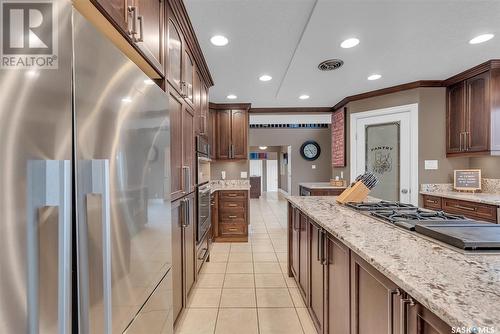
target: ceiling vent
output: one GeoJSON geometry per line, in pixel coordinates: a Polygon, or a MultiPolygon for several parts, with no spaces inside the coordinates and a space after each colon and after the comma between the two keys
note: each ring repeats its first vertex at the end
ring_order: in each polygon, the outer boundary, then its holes
{"type": "Polygon", "coordinates": [[[318,65],[319,70],[324,71],[328,71],[335,70],[341,67],[344,63],[342,60],[338,59],[329,59],[331,60],[326,60],[322,62],[318,65]]]}

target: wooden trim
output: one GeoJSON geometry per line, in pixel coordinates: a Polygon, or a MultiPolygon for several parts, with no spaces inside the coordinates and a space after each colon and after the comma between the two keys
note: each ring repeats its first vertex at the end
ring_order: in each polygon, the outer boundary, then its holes
{"type": "Polygon", "coordinates": [[[210,102],[209,104],[209,108],[211,109],[218,110],[227,110],[234,109],[243,110],[250,110],[252,104],[248,103],[214,103],[210,102]]]}
{"type": "Polygon", "coordinates": [[[271,114],[288,113],[331,113],[332,111],[330,107],[271,107],[267,108],[251,108],[248,113],[269,113],[271,114]]]}
{"type": "Polygon", "coordinates": [[[207,64],[197,38],[195,32],[184,4],[182,0],[169,0],[170,7],[179,24],[181,31],[192,54],[199,71],[200,72],[207,87],[212,87],[214,83],[207,64]]]}
{"type": "Polygon", "coordinates": [[[459,82],[470,78],[495,68],[500,68],[500,59],[492,59],[460,73],[449,78],[443,81],[443,86],[449,86],[459,82]]]}
{"type": "Polygon", "coordinates": [[[73,0],[72,2],[75,8],[115,45],[147,75],[152,79],[161,80],[163,79],[163,74],[159,73],[153,65],[144,54],[130,39],[106,12],[102,8],[96,0],[73,0]]]}
{"type": "Polygon", "coordinates": [[[354,95],[345,98],[331,108],[331,111],[339,109],[343,107],[347,104],[351,102],[368,98],[375,97],[407,90],[424,87],[443,87],[443,81],[439,80],[421,80],[394,86],[376,90],[354,95]]]}

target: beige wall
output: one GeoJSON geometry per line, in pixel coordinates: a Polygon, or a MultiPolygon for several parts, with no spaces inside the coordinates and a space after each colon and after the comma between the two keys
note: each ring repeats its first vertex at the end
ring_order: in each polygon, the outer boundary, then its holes
{"type": "Polygon", "coordinates": [[[263,145],[270,146],[283,146],[292,145],[291,161],[292,177],[292,194],[298,195],[298,183],[303,182],[329,181],[331,173],[331,133],[330,128],[312,129],[303,128],[295,129],[283,128],[279,129],[275,128],[271,129],[261,128],[250,129],[249,136],[249,140],[250,146],[259,146],[263,145]],[[321,153],[319,158],[313,162],[308,162],[302,158],[299,151],[302,144],[308,140],[314,140],[318,142],[321,148],[321,153]],[[312,169],[312,165],[316,165],[316,169],[312,169]]]}
{"type": "Polygon", "coordinates": [[[248,160],[236,161],[225,161],[221,160],[219,161],[213,161],[211,164],[211,180],[218,180],[222,179],[221,174],[222,170],[226,172],[226,180],[237,180],[241,179],[240,172],[244,171],[249,172],[249,165],[248,160]]]}
{"type": "Polygon", "coordinates": [[[487,178],[493,178],[500,179],[500,156],[478,157],[470,158],[470,163],[469,168],[482,169],[482,177],[487,178]]]}

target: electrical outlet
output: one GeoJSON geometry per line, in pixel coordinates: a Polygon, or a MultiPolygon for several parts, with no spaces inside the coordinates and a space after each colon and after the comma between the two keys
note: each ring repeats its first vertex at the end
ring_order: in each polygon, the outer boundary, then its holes
{"type": "Polygon", "coordinates": [[[425,170],[438,170],[438,160],[425,160],[425,165],[424,163],[425,170]]]}
{"type": "Polygon", "coordinates": [[[225,171],[221,171],[221,177],[224,181],[226,178],[226,172],[225,171]]]}
{"type": "Polygon", "coordinates": [[[240,171],[240,176],[242,179],[246,179],[248,176],[247,172],[246,171],[242,171],[241,173],[240,171]]]}

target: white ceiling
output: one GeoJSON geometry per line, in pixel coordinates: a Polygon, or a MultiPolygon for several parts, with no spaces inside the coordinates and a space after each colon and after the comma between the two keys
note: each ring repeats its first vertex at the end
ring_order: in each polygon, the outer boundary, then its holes
{"type": "Polygon", "coordinates": [[[267,107],[332,106],[346,96],[418,80],[444,79],[487,60],[500,57],[500,0],[326,0],[184,0],[193,25],[215,82],[210,91],[210,102],[251,102],[253,107],[267,107]],[[337,71],[321,72],[316,67],[322,61],[331,58],[340,58],[346,63],[337,71]],[[485,43],[474,45],[467,43],[471,38],[483,33],[494,33],[497,37],[485,43]],[[222,34],[229,38],[229,44],[224,47],[214,47],[208,40],[215,34],[222,34]],[[360,39],[360,45],[350,49],[341,49],[340,43],[351,36],[360,39]],[[263,73],[272,75],[273,81],[261,83],[257,78],[263,73]],[[383,76],[380,80],[368,81],[367,76],[376,72],[383,76]],[[226,100],[228,94],[238,95],[238,100],[226,100]],[[298,100],[300,94],[310,95],[310,100],[298,100]]]}

